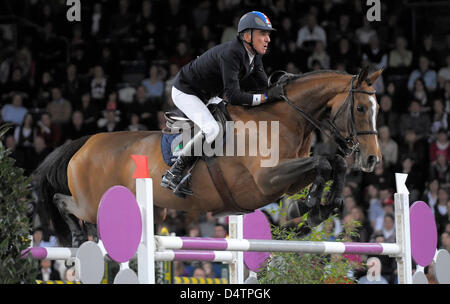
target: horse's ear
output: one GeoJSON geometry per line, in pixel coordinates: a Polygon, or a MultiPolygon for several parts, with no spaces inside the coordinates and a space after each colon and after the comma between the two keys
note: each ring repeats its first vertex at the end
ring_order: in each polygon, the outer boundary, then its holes
{"type": "Polygon", "coordinates": [[[384,67],[382,67],[382,68],[376,71],[369,76],[366,80],[369,86],[373,85],[378,79],[382,73],[384,69],[384,67]]]}
{"type": "Polygon", "coordinates": [[[362,83],[367,78],[368,72],[369,67],[367,66],[363,68],[360,72],[357,78],[357,82],[356,87],[359,87],[362,83]]]}

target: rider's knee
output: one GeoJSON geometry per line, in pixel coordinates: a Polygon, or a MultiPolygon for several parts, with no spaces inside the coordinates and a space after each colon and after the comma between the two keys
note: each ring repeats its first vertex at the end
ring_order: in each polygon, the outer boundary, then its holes
{"type": "Polygon", "coordinates": [[[219,124],[216,121],[208,123],[208,124],[204,127],[205,139],[207,143],[212,143],[216,137],[217,137],[220,132],[220,128],[219,124]]]}

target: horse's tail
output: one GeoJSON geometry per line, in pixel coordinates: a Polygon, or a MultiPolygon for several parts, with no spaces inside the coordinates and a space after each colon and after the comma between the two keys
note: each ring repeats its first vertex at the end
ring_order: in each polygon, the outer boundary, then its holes
{"type": "Polygon", "coordinates": [[[71,245],[71,234],[68,226],[63,219],[59,211],[53,202],[53,196],[57,193],[71,195],[68,185],[67,170],[68,164],[73,155],[83,146],[90,137],[89,135],[64,144],[53,151],[46,158],[33,173],[33,182],[38,198],[37,207],[37,213],[44,233],[48,232],[50,225],[49,219],[52,221],[55,234],[61,245],[71,245]]]}

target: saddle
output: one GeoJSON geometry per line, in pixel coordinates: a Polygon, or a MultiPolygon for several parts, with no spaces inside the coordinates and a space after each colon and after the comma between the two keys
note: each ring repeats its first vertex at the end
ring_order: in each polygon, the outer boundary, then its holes
{"type": "MultiPolygon", "coordinates": [[[[181,110],[177,109],[169,112],[165,112],[164,116],[166,121],[166,128],[162,130],[162,134],[179,134],[183,131],[179,127],[175,125],[178,121],[188,125],[191,129],[195,126],[194,122],[189,119],[181,110]]],[[[217,122],[222,126],[225,131],[225,127],[226,121],[232,120],[227,110],[224,102],[223,101],[217,104],[209,104],[208,108],[217,122]]]]}
{"type": "MultiPolygon", "coordinates": [[[[166,120],[166,128],[162,129],[163,136],[161,142],[161,148],[165,162],[170,166],[173,164],[177,157],[176,151],[182,149],[182,131],[190,130],[192,136],[194,131],[195,123],[190,120],[182,111],[176,109],[169,112],[165,112],[164,116],[166,120]],[[183,129],[180,128],[179,122],[183,122],[183,129]]],[[[212,211],[214,216],[222,216],[234,214],[244,214],[253,212],[253,210],[241,208],[234,200],[231,192],[224,178],[219,164],[215,156],[210,157],[202,156],[201,159],[205,161],[212,180],[224,204],[222,208],[212,211]]],[[[216,104],[209,104],[208,108],[217,122],[222,126],[224,141],[226,137],[226,122],[232,120],[227,110],[224,101],[216,104]]],[[[188,171],[189,175],[197,163],[196,161],[188,171]]]]}

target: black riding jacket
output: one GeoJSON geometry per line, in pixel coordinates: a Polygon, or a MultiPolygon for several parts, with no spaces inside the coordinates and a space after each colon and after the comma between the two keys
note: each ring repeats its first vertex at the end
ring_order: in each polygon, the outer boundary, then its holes
{"type": "Polygon", "coordinates": [[[174,86],[179,90],[185,93],[195,95],[204,102],[213,97],[218,96],[226,99],[228,103],[235,105],[252,105],[253,101],[253,94],[248,92],[255,92],[263,93],[267,88],[267,82],[268,78],[264,70],[262,60],[262,56],[256,53],[251,66],[249,62],[249,57],[243,43],[237,36],[234,40],[216,46],[210,49],[194,60],[182,67],[175,79],[174,86]]]}

